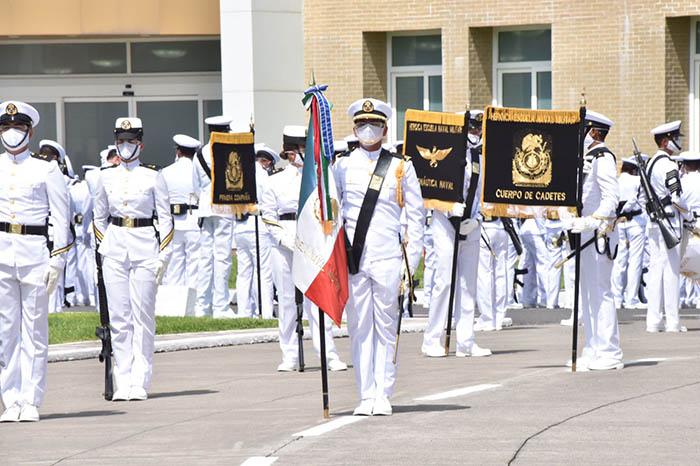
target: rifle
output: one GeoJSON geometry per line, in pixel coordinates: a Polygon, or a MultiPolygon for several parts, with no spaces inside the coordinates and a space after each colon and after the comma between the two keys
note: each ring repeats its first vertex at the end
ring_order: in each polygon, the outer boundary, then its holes
{"type": "MultiPolygon", "coordinates": [[[[604,230],[599,232],[581,245],[580,249],[581,251],[593,244],[599,239],[604,237],[608,233],[614,230],[618,224],[626,221],[627,217],[623,215],[618,217],[604,230]]],[[[555,268],[559,268],[563,266],[566,262],[576,256],[576,249],[567,255],[563,260],[555,264],[555,268]]]]}
{"type": "Polygon", "coordinates": [[[512,219],[506,217],[502,217],[501,220],[503,225],[506,232],[510,238],[513,245],[518,256],[522,255],[523,249],[522,242],[513,224],[512,219]]]}
{"type": "MultiPolygon", "coordinates": [[[[303,335],[304,337],[303,320],[303,295],[299,289],[295,287],[295,299],[297,315],[297,324],[296,329],[298,340],[298,372],[304,372],[305,363],[304,362],[303,335]]],[[[323,332],[322,327],[319,331],[323,332]]]]}
{"type": "Polygon", "coordinates": [[[412,306],[411,302],[413,298],[413,282],[408,261],[405,245],[401,239],[399,234],[400,245],[401,244],[404,271],[399,288],[398,302],[399,311],[397,325],[395,350],[394,352],[393,363],[396,364],[398,351],[399,341],[401,330],[403,311],[404,296],[407,290],[409,294],[409,308],[413,307],[412,306]]]}
{"type": "Polygon", "coordinates": [[[669,219],[665,214],[664,207],[652,187],[646,168],[646,163],[642,158],[635,139],[632,138],[634,149],[634,155],[639,167],[640,183],[645,193],[647,200],[646,207],[650,220],[657,224],[668,249],[671,249],[680,243],[680,236],[676,234],[675,230],[669,219]]]}
{"type": "Polygon", "coordinates": [[[103,275],[101,254],[96,251],[95,253],[97,273],[97,283],[101,326],[96,327],[95,333],[102,343],[102,347],[99,356],[99,361],[105,363],[105,382],[104,397],[106,401],[111,401],[114,393],[113,381],[111,333],[110,328],[110,322],[106,292],[103,275]]]}

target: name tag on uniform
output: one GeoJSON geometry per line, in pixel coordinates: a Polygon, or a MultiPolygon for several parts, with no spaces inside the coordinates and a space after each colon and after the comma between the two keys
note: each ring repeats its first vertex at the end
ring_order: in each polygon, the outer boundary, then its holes
{"type": "Polygon", "coordinates": [[[383,177],[377,176],[378,175],[373,175],[369,185],[369,189],[373,190],[378,191],[380,190],[383,182],[383,177]]]}

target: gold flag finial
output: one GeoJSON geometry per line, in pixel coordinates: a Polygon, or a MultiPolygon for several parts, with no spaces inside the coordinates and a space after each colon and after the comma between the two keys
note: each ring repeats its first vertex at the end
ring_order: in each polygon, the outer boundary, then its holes
{"type": "Polygon", "coordinates": [[[584,87],[582,91],[581,90],[581,94],[580,105],[584,107],[585,107],[587,103],[586,98],[586,91],[584,87]]]}
{"type": "Polygon", "coordinates": [[[312,67],[309,82],[309,86],[315,86],[316,84],[316,82],[313,68],[312,67]]]}
{"type": "Polygon", "coordinates": [[[465,105],[465,111],[468,112],[470,111],[470,104],[468,103],[466,104],[465,105]]]}

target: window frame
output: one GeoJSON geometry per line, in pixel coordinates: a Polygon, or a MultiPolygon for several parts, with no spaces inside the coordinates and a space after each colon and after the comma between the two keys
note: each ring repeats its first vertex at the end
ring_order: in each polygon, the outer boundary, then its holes
{"type": "Polygon", "coordinates": [[[697,29],[700,22],[700,17],[692,17],[690,23],[690,38],[689,59],[690,63],[689,70],[689,113],[688,140],[689,150],[695,151],[700,150],[700,55],[700,51],[697,46],[699,39],[697,29]]]}
{"type": "Polygon", "coordinates": [[[530,25],[514,26],[493,28],[492,45],[492,51],[493,73],[492,77],[494,85],[493,88],[492,105],[497,106],[502,106],[503,98],[503,89],[502,78],[503,74],[514,73],[523,73],[530,72],[531,76],[531,84],[530,109],[537,109],[538,102],[537,87],[537,72],[552,72],[552,63],[551,56],[549,61],[543,60],[539,61],[499,62],[499,32],[508,31],[543,30],[549,29],[551,32],[551,24],[541,24],[539,25],[530,25]]]}
{"type": "MultiPolygon", "coordinates": [[[[442,64],[434,65],[392,66],[392,41],[393,37],[402,36],[416,36],[439,35],[441,38],[441,62],[444,62],[442,39],[443,37],[441,29],[433,30],[402,31],[398,31],[387,33],[386,52],[387,74],[387,92],[389,100],[389,104],[392,110],[392,117],[389,121],[389,130],[387,134],[388,142],[393,143],[397,141],[398,128],[396,122],[397,109],[396,100],[396,78],[403,77],[423,77],[423,110],[429,110],[430,106],[429,83],[429,77],[440,76],[442,84],[444,89],[444,83],[443,68],[442,64]]],[[[441,99],[444,103],[444,90],[441,97],[441,99]]]]}

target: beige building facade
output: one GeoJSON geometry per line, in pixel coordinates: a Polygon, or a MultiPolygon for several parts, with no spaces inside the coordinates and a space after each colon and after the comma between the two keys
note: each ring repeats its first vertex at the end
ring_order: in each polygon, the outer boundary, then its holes
{"type": "Polygon", "coordinates": [[[608,139],[610,148],[620,156],[631,156],[631,136],[637,139],[644,153],[655,150],[648,130],[669,120],[683,119],[684,148],[699,149],[700,108],[698,104],[700,65],[700,4],[695,0],[678,0],[663,2],[636,0],[511,0],[432,0],[364,1],[360,0],[304,0],[304,59],[306,76],[313,68],[317,81],[330,85],[326,96],[334,103],[333,120],[336,137],[350,133],[351,125],[345,109],[357,98],[374,97],[390,102],[395,113],[390,126],[390,140],[401,139],[403,113],[406,107],[460,112],[468,102],[473,109],[492,105],[567,110],[578,109],[581,91],[585,89],[588,108],[608,115],[616,124],[608,139]]]}

